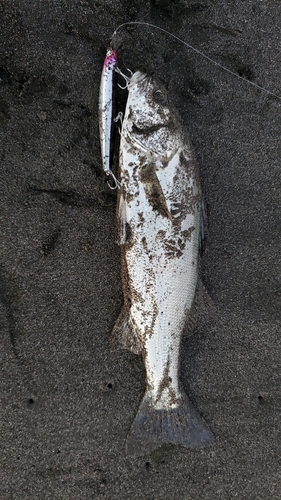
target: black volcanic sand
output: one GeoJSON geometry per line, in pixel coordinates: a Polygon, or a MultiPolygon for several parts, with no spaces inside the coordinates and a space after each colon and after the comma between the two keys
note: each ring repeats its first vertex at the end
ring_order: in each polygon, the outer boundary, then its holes
{"type": "MultiPolygon", "coordinates": [[[[281,101],[226,73],[161,32],[143,27],[124,28],[120,33],[119,63],[121,68],[142,69],[162,80],[190,133],[198,157],[208,216],[207,248],[203,258],[202,278],[216,309],[216,316],[205,320],[193,335],[183,337],[181,380],[191,400],[213,430],[216,439],[212,447],[197,452],[170,445],[142,458],[126,459],[125,440],[145,389],[145,374],[141,358],[128,352],[110,350],[110,333],[121,308],[120,252],[117,245],[115,215],[116,193],[108,188],[101,166],[97,115],[100,74],[108,42],[117,25],[128,20],[149,21],[169,30],[241,76],[280,95],[280,39],[281,7],[277,1],[151,1],[50,0],[46,1],[1,0],[1,36],[0,77],[2,259],[1,264],[1,481],[0,500],[80,500],[97,499],[198,500],[219,499],[272,500],[281,498],[280,293],[280,130],[281,101]]],[[[119,90],[118,109],[125,105],[126,91],[119,90]]]]}

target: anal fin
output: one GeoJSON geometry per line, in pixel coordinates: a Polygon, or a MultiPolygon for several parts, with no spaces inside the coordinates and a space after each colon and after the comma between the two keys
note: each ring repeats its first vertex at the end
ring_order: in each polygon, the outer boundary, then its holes
{"type": "Polygon", "coordinates": [[[112,347],[118,349],[126,349],[131,351],[136,354],[141,354],[142,350],[140,341],[136,333],[134,328],[129,319],[129,315],[126,307],[123,306],[118,318],[113,328],[111,339],[112,347]]]}

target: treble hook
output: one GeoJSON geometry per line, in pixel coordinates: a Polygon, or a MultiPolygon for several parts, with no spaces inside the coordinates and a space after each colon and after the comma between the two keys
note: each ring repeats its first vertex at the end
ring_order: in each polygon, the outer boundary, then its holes
{"type": "Polygon", "coordinates": [[[115,124],[116,123],[119,121],[120,121],[122,126],[123,121],[123,112],[120,111],[114,119],[115,124]]]}
{"type": "Polygon", "coordinates": [[[114,119],[114,121],[116,124],[119,120],[121,124],[121,129],[119,126],[118,129],[119,134],[121,134],[121,130],[123,123],[123,113],[120,111],[114,119]]]}
{"type": "MultiPolygon", "coordinates": [[[[119,83],[118,85],[120,88],[124,90],[124,89],[128,88],[129,83],[131,78],[124,74],[120,69],[121,68],[116,67],[115,70],[116,72],[122,76],[125,80],[125,85],[123,88],[119,83]]],[[[132,76],[133,72],[127,68],[126,68],[132,76]]]]}
{"type": "Polygon", "coordinates": [[[113,187],[110,183],[108,179],[107,183],[110,189],[114,190],[121,187],[121,184],[117,179],[114,174],[111,170],[106,170],[105,172],[107,176],[110,176],[113,180],[114,182],[113,187]]]}

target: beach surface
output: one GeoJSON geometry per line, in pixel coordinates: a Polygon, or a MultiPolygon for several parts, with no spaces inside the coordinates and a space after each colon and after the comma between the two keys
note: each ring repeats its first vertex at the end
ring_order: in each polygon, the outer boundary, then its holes
{"type": "MultiPolygon", "coordinates": [[[[1,306],[1,408],[0,500],[175,500],[280,500],[281,484],[281,343],[280,336],[281,284],[280,194],[281,190],[281,120],[280,53],[281,5],[275,1],[169,1],[58,0],[38,1],[2,0],[0,7],[1,31],[0,68],[1,194],[1,306]],[[141,358],[129,352],[111,350],[110,334],[123,302],[120,274],[120,250],[116,242],[116,192],[108,188],[101,164],[98,124],[98,98],[101,70],[110,38],[118,25],[127,21],[151,22],[174,34],[240,76],[279,95],[279,99],[226,72],[164,33],[145,26],[131,26],[120,29],[119,65],[122,71],[139,69],[153,75],[165,85],[191,137],[198,158],[208,221],[206,246],[201,265],[201,278],[214,305],[198,314],[205,319],[183,336],[181,354],[181,381],[189,398],[215,434],[214,445],[199,451],[168,445],[144,457],[128,459],[125,454],[126,438],[145,390],[145,372],[141,358]]],[[[126,90],[118,90],[117,111],[125,108],[126,90]]],[[[117,173],[118,154],[116,147],[114,168],[117,173]]]]}

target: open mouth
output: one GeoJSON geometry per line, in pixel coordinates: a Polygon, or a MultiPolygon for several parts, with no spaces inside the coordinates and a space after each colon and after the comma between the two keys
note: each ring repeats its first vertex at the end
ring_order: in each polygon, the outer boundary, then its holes
{"type": "Polygon", "coordinates": [[[141,82],[148,77],[147,76],[145,73],[138,71],[136,71],[132,76],[130,80],[130,85],[135,84],[137,84],[141,82]]]}

